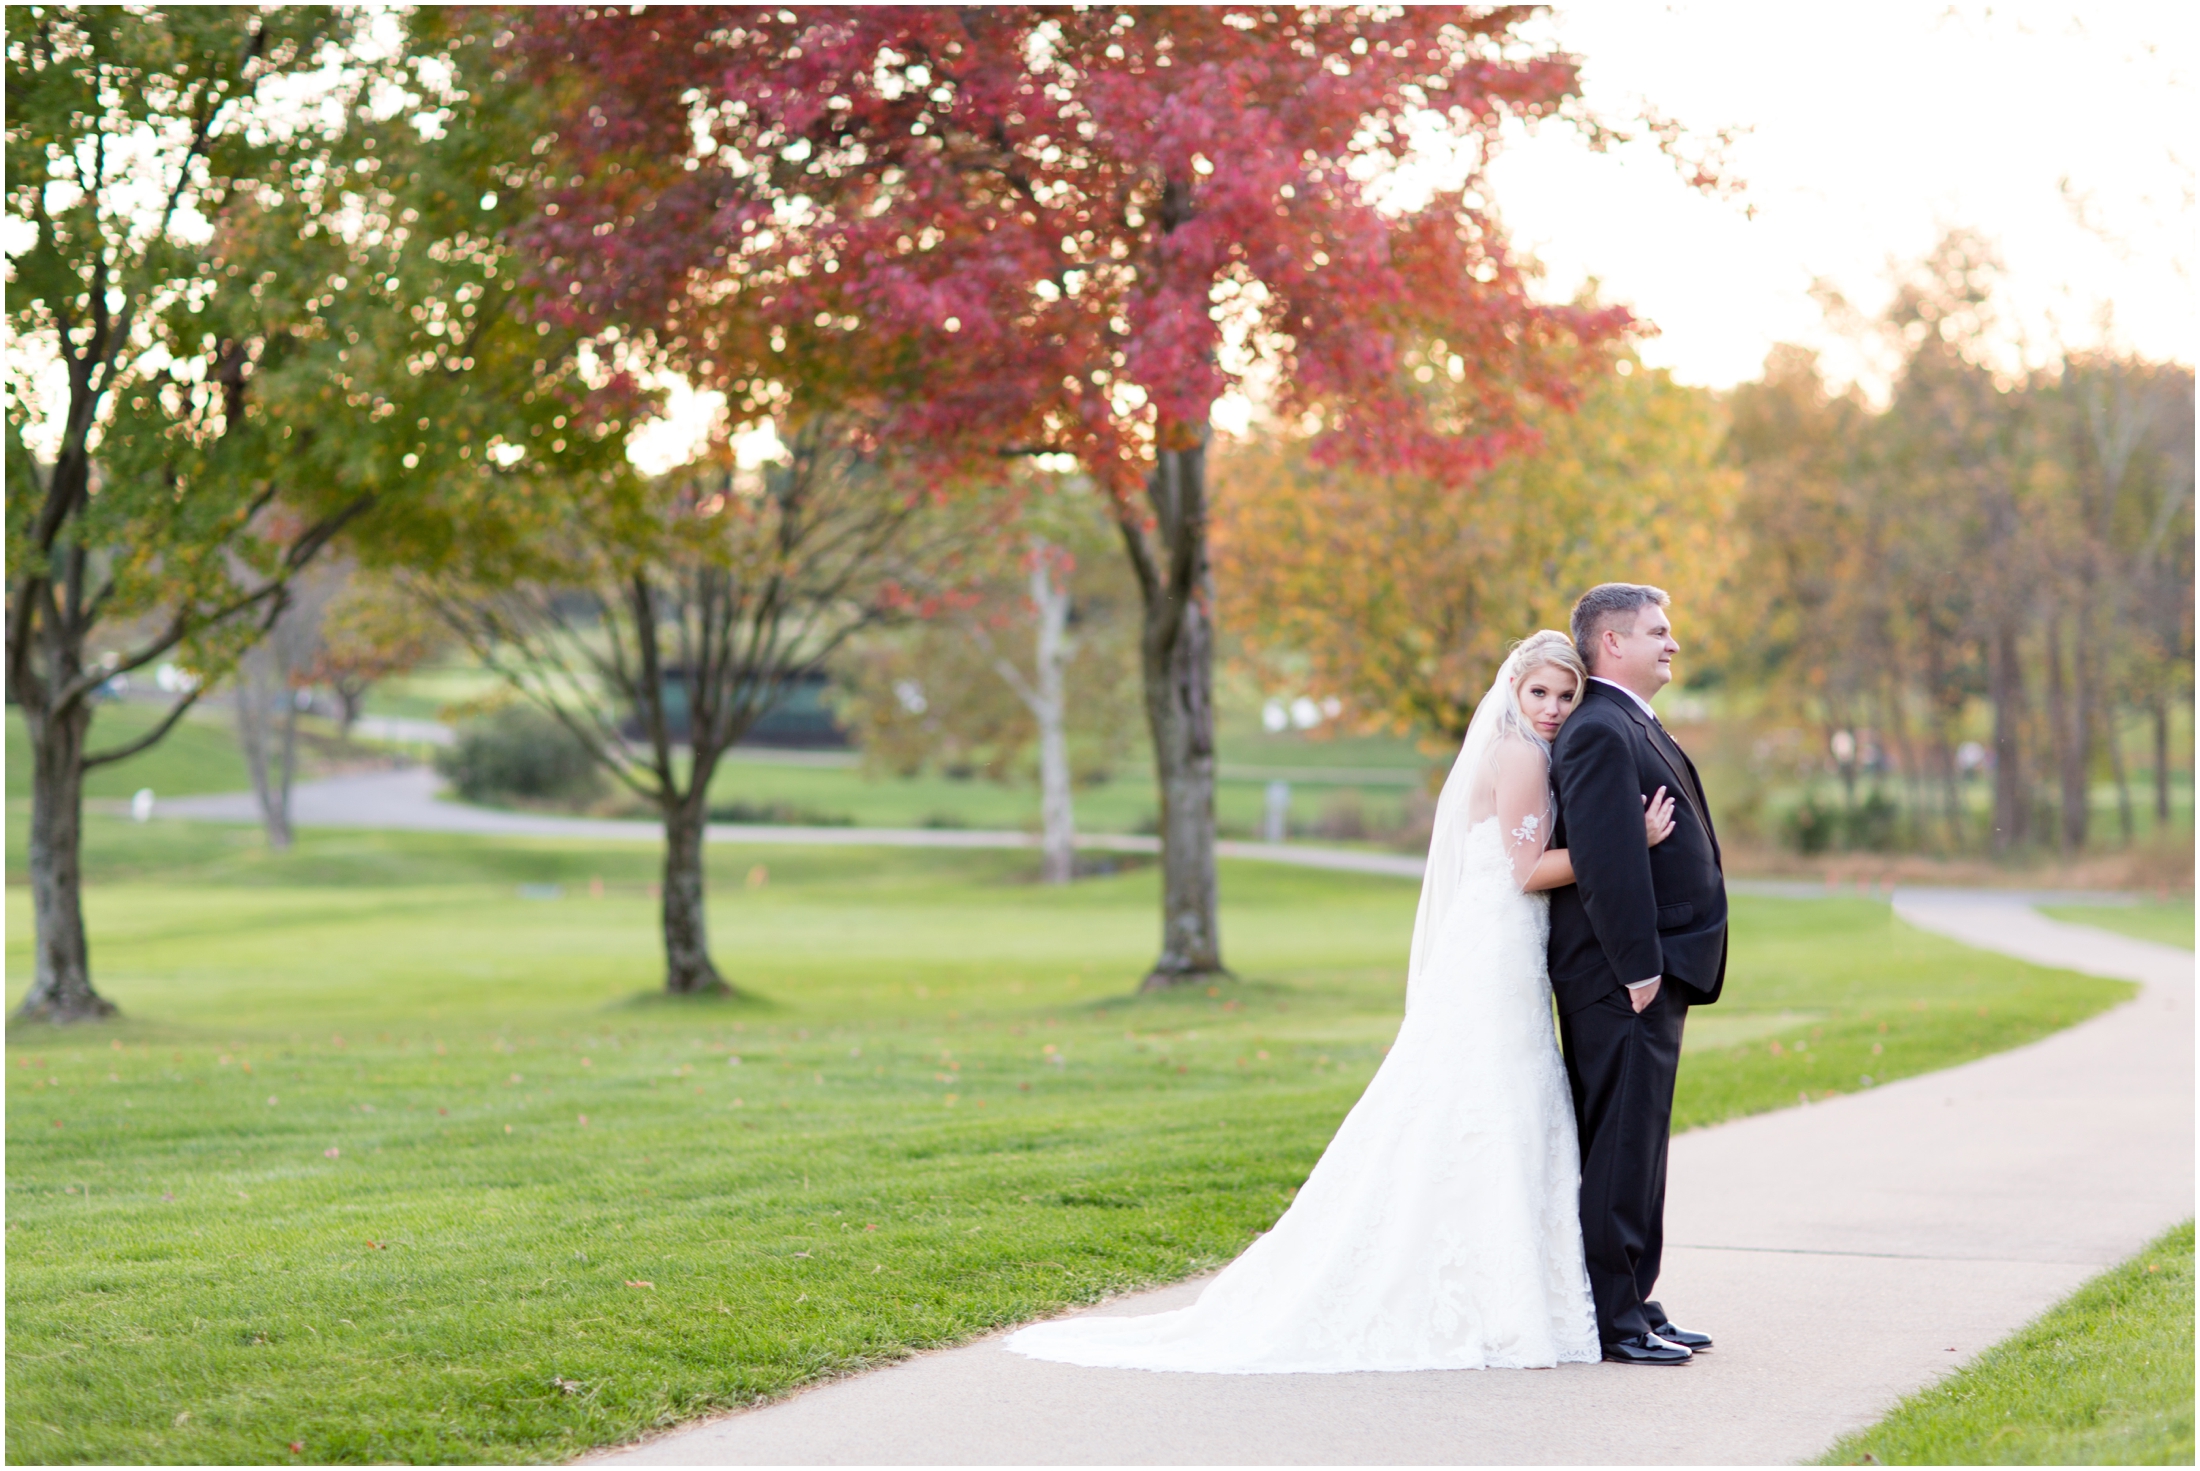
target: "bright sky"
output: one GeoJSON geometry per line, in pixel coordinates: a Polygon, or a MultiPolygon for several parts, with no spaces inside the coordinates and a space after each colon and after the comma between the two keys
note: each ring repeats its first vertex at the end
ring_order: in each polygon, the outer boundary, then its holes
{"type": "Polygon", "coordinates": [[[1593,156],[1564,128],[1514,143],[1491,169],[1492,192],[1517,241],[1546,262],[1550,295],[1567,296],[1587,277],[1661,328],[1643,355],[1688,382],[1721,387],[1756,376],[1771,344],[1788,340],[1821,348],[1834,375],[1879,385],[1874,363],[1827,326],[1809,288],[1820,277],[1869,314],[1887,303],[1893,265],[1923,256],[1946,226],[1967,226],[1996,241],[2007,269],[2005,353],[2039,363],[2070,347],[2107,341],[2158,358],[2195,361],[2194,64],[2200,7],[2162,3],[1945,5],[1926,0],[1851,0],[1839,5],[1766,4],[1759,0],[1582,0],[1560,4],[1547,25],[1583,59],[1590,104],[1619,117],[1639,98],[1694,130],[1748,129],[1729,156],[1748,190],[1736,203],[1696,196],[1650,148],[1593,156]]]}
{"type": "MultiPolygon", "coordinates": [[[[1836,6],[1741,0],[1564,0],[1543,26],[1584,60],[1587,100],[1603,114],[1622,118],[1644,101],[1697,132],[1740,130],[1728,161],[1747,187],[1737,200],[1710,199],[1687,188],[1671,164],[1647,145],[1596,155],[1565,127],[1515,138],[1489,171],[1493,196],[1517,243],[1544,261],[1547,296],[1570,298],[1586,278],[1659,328],[1642,355],[1687,382],[1721,388],[1755,377],[1775,342],[1817,347],[1831,376],[1881,392],[1890,363],[1881,344],[1830,326],[1811,290],[1821,280],[1869,317],[1887,304],[1895,270],[1927,253],[1946,227],[1968,227],[1995,241],[2006,267],[1999,346],[2006,364],[2047,362],[2067,347],[2113,346],[2190,363],[2196,359],[2194,60],[2200,48],[2200,6],[2156,3],[1947,5],[1928,0],[1851,0],[1836,6]]],[[[651,469],[690,454],[717,405],[682,392],[633,455],[651,469]]],[[[1241,430],[1250,407],[1234,393],[1215,406],[1218,426],[1241,430]]],[[[743,446],[748,459],[770,450],[763,435],[743,446]]],[[[1454,171],[1431,159],[1431,178],[1454,171]]]]}

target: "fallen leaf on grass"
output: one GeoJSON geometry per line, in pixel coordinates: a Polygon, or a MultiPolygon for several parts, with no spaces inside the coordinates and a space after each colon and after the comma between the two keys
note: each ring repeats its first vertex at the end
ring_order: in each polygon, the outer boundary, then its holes
{"type": "Polygon", "coordinates": [[[366,1243],[369,1249],[378,1250],[387,1250],[386,1244],[370,1239],[366,1243]]]}
{"type": "Polygon", "coordinates": [[[875,1224],[867,1224],[862,1228],[868,1232],[877,1232],[880,1228],[875,1224]]]}
{"type": "Polygon", "coordinates": [[[578,1124],[582,1127],[587,1127],[589,1123],[588,1115],[580,1114],[578,1117],[578,1124]]]}
{"type": "Polygon", "coordinates": [[[288,1443],[288,1449],[293,1454],[304,1454],[305,1446],[302,1441],[293,1441],[288,1443]]]}
{"type": "Polygon", "coordinates": [[[625,1284],[628,1288],[654,1290],[653,1282],[646,1280],[630,1280],[625,1280],[625,1284]]]}
{"type": "Polygon", "coordinates": [[[793,1253],[793,1256],[798,1259],[807,1259],[811,1257],[811,1253],[805,1251],[793,1253]]]}
{"type": "Polygon", "coordinates": [[[559,1376],[553,1376],[552,1385],[566,1395],[581,1393],[584,1387],[581,1383],[559,1376]]]}
{"type": "Polygon", "coordinates": [[[340,1156],[340,1149],[336,1147],[331,1147],[324,1150],[324,1158],[336,1159],[340,1156]]]}
{"type": "Polygon", "coordinates": [[[181,1427],[187,1423],[191,1417],[191,1412],[185,1410],[178,1413],[175,1417],[173,1423],[177,1427],[181,1427]]]}

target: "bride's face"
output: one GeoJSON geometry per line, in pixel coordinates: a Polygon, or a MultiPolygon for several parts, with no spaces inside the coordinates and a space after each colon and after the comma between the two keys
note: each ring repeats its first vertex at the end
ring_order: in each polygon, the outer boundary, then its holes
{"type": "Polygon", "coordinates": [[[1547,665],[1522,673],[1517,685],[1517,701],[1522,714],[1545,740],[1553,739],[1573,709],[1579,693],[1579,680],[1572,671],[1559,666],[1547,665]]]}

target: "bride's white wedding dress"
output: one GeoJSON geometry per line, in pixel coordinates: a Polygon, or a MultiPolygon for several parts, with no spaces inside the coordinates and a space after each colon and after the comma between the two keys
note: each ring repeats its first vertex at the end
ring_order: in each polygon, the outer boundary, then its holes
{"type": "Polygon", "coordinates": [[[1006,1347],[1035,1358],[1087,1366],[1238,1374],[1539,1367],[1601,1359],[1578,1222],[1579,1159],[1572,1105],[1555,1035],[1546,961],[1547,897],[1520,890],[1550,831],[1547,748],[1517,714],[1509,663],[1478,712],[1440,802],[1413,940],[1405,1017],[1389,1054],[1284,1215],[1182,1310],[1144,1317],[1083,1317],[1037,1324],[1009,1337],[1006,1347]]]}

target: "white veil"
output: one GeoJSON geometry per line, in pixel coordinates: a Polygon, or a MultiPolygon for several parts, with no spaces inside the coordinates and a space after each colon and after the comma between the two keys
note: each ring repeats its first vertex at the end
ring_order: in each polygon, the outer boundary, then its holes
{"type": "Polygon", "coordinates": [[[1427,976],[1436,937],[1454,931],[1461,905],[1473,901],[1474,857],[1470,842],[1477,829],[1492,816],[1503,816],[1497,848],[1510,858],[1515,889],[1523,884],[1547,845],[1555,810],[1548,779],[1550,747],[1519,709],[1516,687],[1520,674],[1551,663],[1555,644],[1573,651],[1566,634],[1544,629],[1515,645],[1473,713],[1462,747],[1438,799],[1410,955],[1407,1000],[1409,1010],[1427,976]]]}

